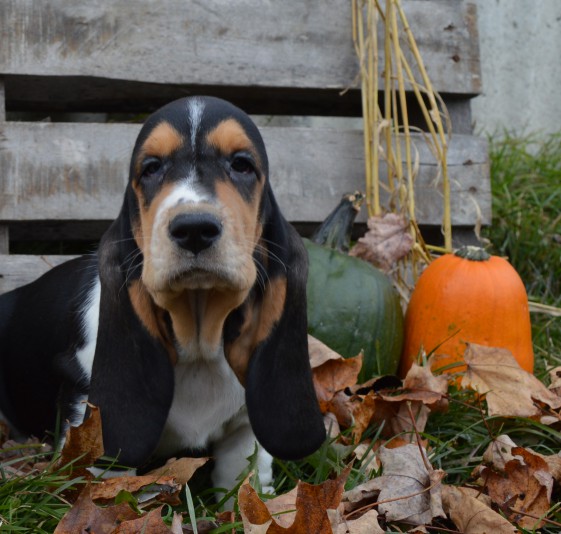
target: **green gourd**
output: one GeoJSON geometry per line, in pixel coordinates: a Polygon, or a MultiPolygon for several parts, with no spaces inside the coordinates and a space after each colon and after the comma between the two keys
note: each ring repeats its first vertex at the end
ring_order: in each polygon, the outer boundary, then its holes
{"type": "Polygon", "coordinates": [[[345,196],[316,232],[311,240],[304,239],[310,262],[307,288],[308,310],[308,332],[344,357],[354,357],[363,349],[364,353],[363,365],[359,378],[359,384],[373,377],[385,374],[393,374],[397,371],[403,343],[403,315],[398,294],[385,274],[366,261],[347,255],[353,223],[364,197],[361,193],[356,192],[345,196]]]}

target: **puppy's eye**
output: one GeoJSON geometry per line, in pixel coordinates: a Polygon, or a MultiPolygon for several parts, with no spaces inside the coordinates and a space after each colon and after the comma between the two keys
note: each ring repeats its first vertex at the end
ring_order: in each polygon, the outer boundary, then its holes
{"type": "Polygon", "coordinates": [[[143,161],[141,168],[141,178],[152,178],[161,175],[163,171],[163,162],[159,158],[155,157],[149,157],[143,161]]]}
{"type": "Polygon", "coordinates": [[[243,155],[236,155],[231,162],[230,166],[232,171],[237,174],[243,175],[247,175],[256,174],[256,170],[254,164],[252,160],[249,156],[243,155]]]}

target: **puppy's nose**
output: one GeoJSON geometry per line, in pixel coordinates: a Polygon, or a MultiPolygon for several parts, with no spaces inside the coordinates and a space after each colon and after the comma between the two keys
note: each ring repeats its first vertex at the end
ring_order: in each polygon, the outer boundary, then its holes
{"type": "Polygon", "coordinates": [[[195,254],[197,254],[213,245],[219,238],[222,232],[222,224],[214,215],[206,213],[188,213],[178,215],[169,223],[169,233],[171,238],[178,246],[195,254]]]}

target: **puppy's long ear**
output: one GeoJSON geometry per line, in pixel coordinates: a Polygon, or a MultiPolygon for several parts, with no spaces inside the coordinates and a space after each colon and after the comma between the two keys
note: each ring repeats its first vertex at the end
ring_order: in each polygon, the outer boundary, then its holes
{"type": "Polygon", "coordinates": [[[141,263],[141,253],[136,247],[131,231],[126,201],[120,215],[103,237],[99,251],[99,267],[101,287],[100,314],[97,341],[90,386],[89,401],[100,408],[105,455],[118,458],[120,464],[133,467],[144,464],[156,447],[164,426],[173,396],[173,369],[167,352],[159,340],[148,333],[133,308],[126,283],[138,276],[141,263]]]}
{"type": "Polygon", "coordinates": [[[249,361],[246,376],[246,400],[250,421],[257,439],[266,450],[274,456],[284,459],[298,459],[314,452],[325,439],[325,429],[313,386],[307,342],[307,311],[306,307],[307,253],[298,234],[286,221],[280,212],[270,189],[264,201],[270,205],[265,206],[265,213],[269,213],[264,227],[263,242],[269,250],[265,280],[265,292],[262,304],[261,316],[275,319],[268,323],[262,319],[261,324],[267,324],[267,337],[257,345],[249,361]],[[267,292],[274,290],[274,298],[268,298],[267,292]]]}

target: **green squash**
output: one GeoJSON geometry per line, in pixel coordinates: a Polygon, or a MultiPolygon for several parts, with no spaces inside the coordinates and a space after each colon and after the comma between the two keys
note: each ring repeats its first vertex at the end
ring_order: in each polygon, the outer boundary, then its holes
{"type": "Polygon", "coordinates": [[[342,250],[348,249],[351,227],[357,212],[357,198],[361,202],[363,197],[356,194],[344,197],[333,213],[329,216],[312,239],[325,242],[321,244],[304,239],[310,262],[307,289],[308,313],[308,332],[344,357],[354,357],[363,349],[364,353],[363,365],[358,382],[362,383],[373,377],[385,374],[393,374],[397,371],[403,343],[403,315],[398,294],[387,276],[369,263],[331,248],[335,246],[342,250]]]}

